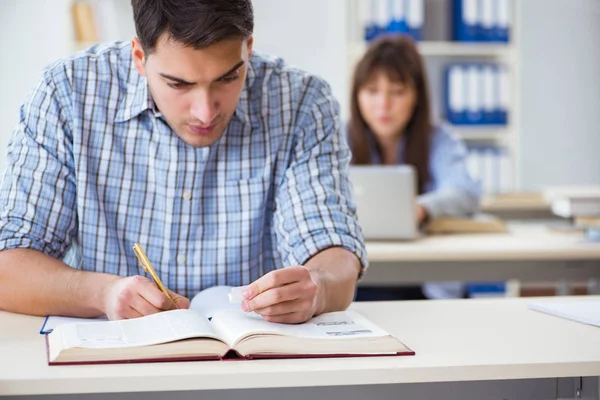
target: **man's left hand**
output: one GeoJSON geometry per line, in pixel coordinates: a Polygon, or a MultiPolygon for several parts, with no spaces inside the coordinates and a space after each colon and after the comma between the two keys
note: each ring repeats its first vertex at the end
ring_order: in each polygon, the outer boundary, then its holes
{"type": "Polygon", "coordinates": [[[248,312],[253,311],[259,314],[267,321],[281,323],[303,323],[317,314],[319,301],[319,287],[310,270],[303,266],[293,266],[269,272],[246,287],[242,294],[244,298],[241,309],[248,312]]]}

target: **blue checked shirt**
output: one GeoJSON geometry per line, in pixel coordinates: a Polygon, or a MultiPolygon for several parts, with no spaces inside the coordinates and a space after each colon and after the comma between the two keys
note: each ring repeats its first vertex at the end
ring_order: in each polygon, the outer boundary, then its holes
{"type": "Polygon", "coordinates": [[[0,249],[31,248],[68,262],[73,268],[128,276],[143,273],[131,246],[137,241],[141,244],[165,285],[186,297],[212,285],[245,285],[274,269],[305,263],[311,256],[331,246],[341,246],[355,253],[365,268],[366,264],[364,245],[347,176],[350,152],[339,130],[338,107],[326,82],[285,65],[281,60],[255,54],[250,60],[247,77],[237,108],[223,136],[211,147],[195,148],[184,144],[161,117],[150,95],[146,80],[133,67],[129,43],[119,42],[94,48],[49,66],[21,110],[20,122],[9,143],[7,164],[0,192],[0,249]]]}

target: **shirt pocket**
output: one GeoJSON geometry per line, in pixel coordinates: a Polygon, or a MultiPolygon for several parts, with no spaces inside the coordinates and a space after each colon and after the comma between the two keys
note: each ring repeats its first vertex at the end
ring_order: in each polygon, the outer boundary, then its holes
{"type": "Polygon", "coordinates": [[[268,191],[268,183],[266,178],[262,177],[228,181],[225,182],[226,209],[229,219],[237,221],[246,221],[255,219],[262,216],[262,211],[265,207],[265,203],[268,191]]]}

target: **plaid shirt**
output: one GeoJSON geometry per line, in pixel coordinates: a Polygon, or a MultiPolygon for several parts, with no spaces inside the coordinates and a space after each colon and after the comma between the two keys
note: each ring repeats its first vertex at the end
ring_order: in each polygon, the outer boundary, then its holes
{"type": "Polygon", "coordinates": [[[135,72],[128,43],[122,42],[95,47],[49,66],[21,110],[20,121],[10,141],[6,168],[0,192],[0,249],[31,248],[68,262],[74,268],[125,276],[144,273],[131,248],[136,241],[141,244],[165,285],[186,297],[213,285],[245,285],[274,269],[302,264],[321,250],[339,245],[355,253],[366,267],[364,245],[347,176],[350,152],[339,130],[338,107],[326,82],[283,64],[282,60],[254,54],[250,61],[246,81],[235,112],[222,137],[210,147],[194,148],[185,144],[163,120],[150,95],[146,79],[135,72]]]}

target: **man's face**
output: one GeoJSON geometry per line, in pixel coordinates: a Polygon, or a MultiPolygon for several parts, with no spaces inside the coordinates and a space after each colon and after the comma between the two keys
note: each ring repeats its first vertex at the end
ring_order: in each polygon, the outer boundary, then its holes
{"type": "Polygon", "coordinates": [[[246,76],[249,60],[252,50],[252,36],[246,40],[238,38],[224,40],[202,49],[196,50],[174,41],[165,33],[159,39],[154,51],[150,55],[145,54],[138,39],[134,38],[132,44],[132,53],[136,68],[140,74],[147,77],[150,92],[157,107],[168,124],[185,143],[198,148],[212,145],[218,140],[227,126],[236,108],[246,76]]]}

